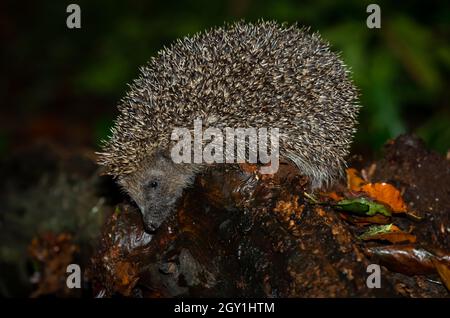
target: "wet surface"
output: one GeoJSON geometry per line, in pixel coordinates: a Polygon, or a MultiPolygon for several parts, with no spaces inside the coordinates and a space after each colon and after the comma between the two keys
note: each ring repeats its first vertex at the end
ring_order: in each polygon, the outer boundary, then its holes
{"type": "MultiPolygon", "coordinates": [[[[43,153],[50,158],[37,168],[27,171],[24,158],[4,164],[2,193],[5,212],[14,215],[20,212],[33,222],[27,227],[18,218],[2,215],[1,226],[9,229],[3,233],[1,268],[5,269],[21,263],[25,269],[14,277],[22,277],[20,292],[9,287],[11,283],[2,277],[2,294],[78,296],[64,290],[64,279],[56,279],[67,262],[78,262],[83,269],[83,296],[94,297],[124,296],[128,297],[227,296],[282,297],[449,297],[444,278],[449,265],[450,165],[448,159],[428,151],[415,137],[403,136],[386,144],[384,157],[380,161],[367,163],[361,171],[367,182],[387,182],[400,191],[409,211],[414,211],[420,218],[414,219],[402,213],[364,217],[338,211],[327,204],[316,204],[303,194],[309,192],[307,182],[292,166],[283,162],[277,175],[258,175],[253,166],[244,165],[232,170],[226,166],[209,171],[199,176],[192,188],[187,189],[175,213],[156,232],[149,234],[144,231],[139,210],[117,192],[110,180],[97,176],[95,167],[90,160],[79,156],[66,157],[46,149],[43,153]],[[396,224],[396,237],[407,237],[409,242],[395,241],[392,234],[365,240],[359,239],[370,224],[396,224]],[[382,289],[367,288],[367,266],[373,263],[381,265],[382,289]],[[39,209],[32,209],[34,200],[45,198],[51,191],[60,193],[57,202],[43,201],[39,209]],[[12,165],[21,165],[26,172],[20,172],[20,180],[8,172],[12,165]],[[57,246],[66,246],[65,252],[43,253],[57,246]],[[70,223],[62,217],[65,212],[75,216],[70,223]],[[26,200],[30,204],[23,208],[18,199],[26,200]],[[54,228],[47,228],[49,219],[54,219],[54,228]],[[33,182],[32,186],[23,181],[25,177],[33,182]],[[79,190],[73,196],[74,184],[79,190]],[[39,265],[31,269],[29,263],[39,265]]],[[[331,190],[342,195],[346,186],[344,180],[333,189],[313,195],[323,202],[329,202],[331,190]]],[[[37,157],[43,150],[36,150],[37,157]]]]}

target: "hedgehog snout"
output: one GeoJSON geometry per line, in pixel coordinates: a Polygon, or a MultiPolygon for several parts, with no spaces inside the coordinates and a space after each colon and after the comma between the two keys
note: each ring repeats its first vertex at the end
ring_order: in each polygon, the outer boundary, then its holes
{"type": "Polygon", "coordinates": [[[144,228],[146,232],[155,232],[158,227],[159,227],[157,223],[152,221],[145,221],[144,219],[144,228]]]}
{"type": "Polygon", "coordinates": [[[150,207],[149,208],[145,208],[141,210],[144,226],[145,230],[148,232],[153,232],[157,230],[166,218],[168,216],[163,213],[157,209],[150,207]]]}
{"type": "Polygon", "coordinates": [[[147,196],[145,201],[141,208],[141,212],[145,228],[149,232],[153,232],[157,230],[161,225],[173,212],[176,201],[179,197],[178,193],[173,193],[165,191],[157,192],[147,196]]]}
{"type": "Polygon", "coordinates": [[[163,191],[158,191],[153,192],[144,194],[144,200],[140,206],[140,210],[142,215],[142,219],[145,225],[146,229],[154,231],[162,224],[169,215],[168,202],[168,198],[163,191]]]}

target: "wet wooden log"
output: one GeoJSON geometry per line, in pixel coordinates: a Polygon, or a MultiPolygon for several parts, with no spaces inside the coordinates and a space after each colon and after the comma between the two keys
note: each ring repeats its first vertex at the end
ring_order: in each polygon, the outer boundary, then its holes
{"type": "Polygon", "coordinates": [[[144,233],[139,212],[133,206],[121,206],[105,226],[100,248],[93,260],[90,272],[96,294],[100,296],[122,295],[143,297],[208,296],[317,297],[370,297],[374,296],[447,297],[448,293],[436,272],[448,269],[448,234],[449,222],[448,199],[449,161],[439,155],[428,151],[416,137],[403,136],[387,144],[385,158],[378,162],[369,164],[364,171],[368,180],[393,183],[404,195],[409,209],[423,217],[420,222],[396,214],[382,222],[392,222],[406,229],[413,229],[418,239],[414,245],[391,244],[384,242],[360,241],[358,237],[364,229],[362,225],[326,206],[311,204],[304,194],[307,189],[306,182],[291,165],[283,163],[276,175],[258,175],[253,166],[243,166],[239,169],[215,169],[198,177],[194,186],[186,191],[175,214],[153,234],[144,233]],[[367,288],[368,264],[381,264],[382,288],[367,288]],[[418,250],[429,251],[423,259],[412,253],[418,250]],[[410,255],[398,256],[399,251],[412,251],[410,255]],[[435,176],[438,171],[442,177],[435,176]]]}
{"type": "Polygon", "coordinates": [[[272,176],[260,176],[250,169],[236,170],[215,170],[199,177],[194,187],[188,190],[173,218],[169,220],[153,235],[144,233],[138,211],[131,207],[123,207],[114,216],[105,228],[101,249],[93,262],[92,273],[102,274],[95,279],[96,294],[107,296],[116,295],[154,297],[193,296],[329,297],[376,296],[395,295],[394,288],[386,282],[383,289],[370,289],[366,287],[367,267],[370,263],[345,223],[334,211],[309,204],[304,197],[306,182],[292,166],[283,164],[277,174],[272,176]]]}

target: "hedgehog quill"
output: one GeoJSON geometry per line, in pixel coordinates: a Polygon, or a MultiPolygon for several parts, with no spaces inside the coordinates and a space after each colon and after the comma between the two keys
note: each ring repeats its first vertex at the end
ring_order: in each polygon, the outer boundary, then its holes
{"type": "Polygon", "coordinates": [[[130,196],[140,208],[146,228],[151,231],[156,230],[174,209],[185,188],[191,186],[197,174],[207,168],[207,164],[185,163],[175,163],[170,156],[172,142],[171,135],[174,128],[185,127],[190,130],[195,120],[202,119],[203,129],[214,127],[221,129],[243,127],[275,127],[280,129],[279,156],[293,163],[303,175],[309,177],[312,190],[330,184],[340,176],[353,138],[359,109],[358,94],[350,78],[349,70],[340,58],[318,34],[296,26],[281,25],[275,22],[259,22],[255,24],[239,22],[184,38],[162,50],[145,66],[140,69],[140,74],[118,106],[120,113],[112,129],[112,135],[98,155],[98,161],[105,173],[114,176],[118,183],[130,196]]]}

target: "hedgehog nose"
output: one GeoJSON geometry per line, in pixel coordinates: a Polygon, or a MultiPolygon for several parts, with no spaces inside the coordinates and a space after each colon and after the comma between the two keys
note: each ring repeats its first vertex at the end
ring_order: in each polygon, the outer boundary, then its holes
{"type": "Polygon", "coordinates": [[[157,227],[156,223],[152,222],[145,221],[144,224],[144,228],[146,232],[155,232],[157,228],[157,227]]]}

